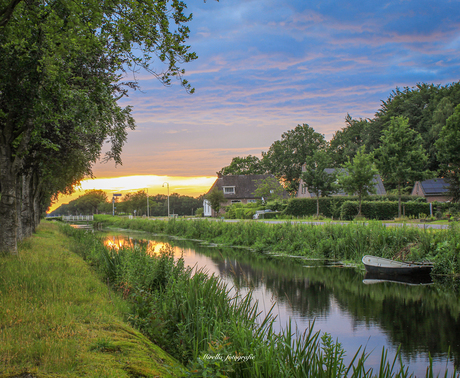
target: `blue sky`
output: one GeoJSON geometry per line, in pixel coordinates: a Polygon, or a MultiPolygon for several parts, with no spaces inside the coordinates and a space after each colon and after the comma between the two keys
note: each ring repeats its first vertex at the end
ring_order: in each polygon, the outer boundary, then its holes
{"type": "Polygon", "coordinates": [[[130,133],[123,154],[123,166],[115,168],[113,164],[97,165],[94,170],[97,177],[132,175],[214,176],[216,171],[229,164],[234,156],[259,155],[284,133],[299,124],[306,123],[330,139],[334,132],[345,126],[344,120],[347,113],[356,118],[372,117],[393,89],[423,82],[445,85],[459,80],[460,1],[351,1],[223,0],[219,1],[185,0],[192,15],[190,45],[200,58],[184,66],[187,78],[197,91],[189,96],[177,82],[166,88],[147,74],[139,74],[142,91],[133,93],[123,102],[133,106],[137,129],[130,133]]]}

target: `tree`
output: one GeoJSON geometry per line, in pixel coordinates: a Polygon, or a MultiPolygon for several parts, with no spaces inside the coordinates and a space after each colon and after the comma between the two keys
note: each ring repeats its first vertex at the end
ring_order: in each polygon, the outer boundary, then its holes
{"type": "Polygon", "coordinates": [[[263,165],[261,160],[255,156],[249,155],[245,157],[234,157],[232,160],[230,165],[222,168],[219,173],[223,175],[241,175],[260,174],[264,174],[266,171],[263,165]]]}
{"type": "Polygon", "coordinates": [[[173,77],[177,77],[188,92],[194,91],[183,77],[184,72],[180,65],[197,58],[185,43],[190,33],[186,23],[192,19],[184,14],[185,4],[180,1],[155,1],[129,2],[125,0],[115,0],[107,3],[91,0],[85,2],[60,0],[52,2],[31,2],[13,0],[0,2],[0,131],[0,183],[2,194],[0,201],[0,250],[17,252],[17,240],[23,236],[18,230],[23,221],[19,209],[29,212],[34,205],[26,199],[30,192],[34,192],[34,201],[43,206],[61,190],[68,190],[80,179],[91,172],[91,164],[100,156],[103,142],[108,139],[112,147],[105,157],[119,163],[121,150],[126,139],[127,129],[135,127],[130,108],[121,108],[116,102],[138,84],[134,82],[123,82],[120,72],[141,67],[155,76],[166,85],[170,85],[173,77]],[[63,170],[52,171],[51,167],[63,162],[65,154],[78,158],[78,162],[68,161],[74,172],[70,172],[67,165],[63,170]],[[159,72],[152,68],[156,58],[164,65],[164,70],[159,72]],[[55,186],[44,183],[43,177],[55,176],[62,172],[63,176],[50,180],[55,186]]]}
{"type": "Polygon", "coordinates": [[[335,133],[330,142],[329,149],[333,162],[333,167],[339,167],[355,156],[359,148],[363,146],[369,126],[369,121],[364,119],[354,120],[348,113],[345,119],[346,127],[339,130],[335,133]]]}
{"type": "Polygon", "coordinates": [[[443,126],[436,144],[438,151],[438,157],[441,162],[441,168],[444,173],[445,171],[446,180],[449,184],[449,193],[452,197],[453,202],[460,202],[460,104],[455,109],[454,113],[447,119],[445,126],[443,126]]]}
{"type": "Polygon", "coordinates": [[[220,190],[216,187],[214,187],[212,191],[208,193],[205,197],[210,203],[212,209],[218,214],[221,206],[221,203],[225,201],[225,197],[223,191],[220,190]]]}
{"type": "Polygon", "coordinates": [[[253,194],[257,197],[260,197],[267,201],[282,199],[285,191],[276,178],[270,175],[268,178],[262,179],[256,181],[256,189],[253,194]]]}
{"type": "Polygon", "coordinates": [[[336,190],[334,183],[336,179],[335,173],[330,174],[325,170],[331,166],[331,159],[327,151],[323,150],[316,150],[311,156],[307,156],[306,161],[306,169],[301,176],[310,193],[315,193],[317,205],[317,218],[319,215],[319,197],[326,197],[336,190]]]}
{"type": "Polygon", "coordinates": [[[364,141],[367,148],[367,152],[371,152],[379,147],[381,143],[380,139],[383,131],[387,129],[391,123],[392,118],[401,116],[409,119],[410,128],[418,132],[422,137],[422,144],[425,149],[428,156],[426,168],[435,173],[439,168],[439,162],[437,158],[437,152],[433,147],[437,138],[437,131],[440,130],[439,123],[445,124],[445,120],[450,116],[453,108],[460,103],[460,82],[456,82],[445,86],[436,85],[432,84],[420,83],[413,87],[397,88],[391,92],[387,100],[383,101],[380,108],[370,122],[364,141]]]}
{"type": "Polygon", "coordinates": [[[410,128],[408,119],[404,117],[392,117],[390,125],[388,129],[384,130],[381,139],[381,144],[379,148],[375,150],[375,156],[377,160],[377,165],[384,178],[384,182],[396,185],[398,192],[398,217],[401,217],[401,187],[407,183],[413,184],[417,180],[422,180],[430,176],[430,172],[426,170],[426,165],[428,158],[423,147],[423,142],[420,134],[410,128]]]}
{"type": "Polygon", "coordinates": [[[302,171],[302,166],[305,162],[307,158],[319,149],[324,149],[327,144],[323,135],[316,132],[308,124],[303,124],[282,134],[281,140],[275,141],[266,153],[262,152],[263,158],[263,163],[267,170],[280,180],[284,185],[286,191],[291,194],[295,194],[298,188],[302,171]]]}
{"type": "Polygon", "coordinates": [[[372,154],[365,154],[365,146],[362,146],[357,152],[357,153],[353,159],[348,158],[348,162],[342,165],[343,170],[338,173],[338,184],[350,195],[358,195],[359,206],[358,207],[358,216],[361,216],[362,202],[362,198],[370,194],[375,194],[376,190],[374,182],[374,179],[378,173],[374,163],[372,154]]]}

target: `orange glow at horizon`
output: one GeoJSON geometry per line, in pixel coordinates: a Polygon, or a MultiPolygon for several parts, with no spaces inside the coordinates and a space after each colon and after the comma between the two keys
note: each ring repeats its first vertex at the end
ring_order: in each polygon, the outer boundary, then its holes
{"type": "Polygon", "coordinates": [[[135,175],[133,176],[127,176],[103,178],[89,179],[82,180],[81,184],[75,188],[75,192],[70,195],[61,195],[56,202],[52,204],[48,212],[52,212],[61,205],[69,202],[85,194],[86,190],[102,190],[107,193],[110,201],[112,193],[120,193],[123,195],[141,190],[147,190],[149,195],[163,194],[168,195],[168,183],[169,185],[169,194],[177,193],[181,195],[196,197],[206,193],[210,188],[216,179],[216,177],[200,176],[193,177],[171,176],[143,175],[135,175]]]}

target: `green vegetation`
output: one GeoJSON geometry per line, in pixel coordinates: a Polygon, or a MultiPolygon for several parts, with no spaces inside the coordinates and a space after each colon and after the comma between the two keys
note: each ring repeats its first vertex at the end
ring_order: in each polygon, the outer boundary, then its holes
{"type": "MultiPolygon", "coordinates": [[[[364,368],[368,353],[359,347],[349,365],[344,363],[345,352],[339,342],[334,342],[328,333],[313,332],[314,323],[302,334],[297,334],[289,323],[281,333],[275,333],[273,326],[274,318],[271,312],[263,319],[258,319],[258,304],[253,302],[250,295],[243,297],[232,291],[215,276],[209,276],[202,271],[192,273],[191,268],[185,268],[182,259],[174,261],[171,251],[165,250],[150,256],[139,246],[129,249],[109,250],[91,234],[68,227],[62,230],[75,238],[74,248],[78,249],[85,259],[109,280],[113,288],[120,290],[131,305],[130,321],[156,342],[184,363],[190,369],[183,373],[188,376],[244,377],[408,377],[408,368],[403,365],[398,353],[393,361],[389,361],[383,349],[379,371],[364,368]]],[[[93,348],[107,348],[100,343],[93,348]]],[[[427,377],[432,376],[428,366],[427,377]]],[[[452,376],[458,376],[454,370],[452,376]]]]}
{"type": "Polygon", "coordinates": [[[105,216],[98,216],[97,220],[105,224],[127,229],[140,230],[158,234],[177,235],[185,238],[206,240],[210,242],[251,248],[258,251],[282,253],[288,255],[345,260],[360,262],[363,256],[367,254],[390,258],[397,256],[404,248],[410,251],[409,259],[420,260],[430,260],[435,262],[435,274],[460,274],[460,226],[454,222],[449,229],[432,231],[409,227],[386,227],[378,222],[371,222],[367,225],[360,223],[351,223],[347,225],[339,225],[331,223],[320,226],[296,223],[268,224],[257,222],[243,222],[231,223],[202,220],[173,220],[169,221],[151,220],[131,220],[124,218],[105,216]]]}
{"type": "Polygon", "coordinates": [[[18,256],[0,255],[0,377],[26,376],[26,372],[36,377],[131,377],[180,376],[183,369],[179,363],[122,320],[129,310],[128,304],[109,288],[79,256],[69,251],[70,240],[59,232],[56,225],[47,223],[40,225],[36,234],[20,243],[18,256]]]}
{"type": "Polygon", "coordinates": [[[442,169],[446,172],[446,177],[447,181],[450,185],[449,192],[455,202],[460,202],[460,153],[459,155],[460,147],[460,104],[455,109],[454,113],[449,117],[440,131],[439,138],[436,142],[436,146],[439,151],[438,154],[442,169]]]}
{"type": "Polygon", "coordinates": [[[421,181],[433,175],[426,169],[428,158],[425,152],[421,135],[416,131],[410,128],[408,118],[400,116],[391,118],[390,125],[382,133],[380,146],[374,151],[377,161],[377,165],[386,183],[396,186],[398,195],[398,217],[400,218],[402,213],[401,206],[401,201],[402,189],[406,183],[410,182],[421,181]]]}
{"type": "Polygon", "coordinates": [[[327,146],[327,142],[322,134],[315,132],[315,130],[307,124],[297,125],[294,129],[284,132],[281,136],[281,140],[274,141],[267,152],[262,152],[263,159],[263,163],[267,171],[283,182],[286,191],[291,195],[296,193],[299,187],[301,172],[302,174],[302,166],[306,161],[307,157],[312,155],[315,151],[323,149],[327,146]]]}
{"type": "Polygon", "coordinates": [[[335,192],[336,188],[335,182],[336,180],[336,173],[329,174],[325,170],[331,166],[331,159],[326,150],[317,150],[311,155],[306,157],[306,170],[302,173],[301,177],[304,182],[304,184],[308,189],[311,194],[315,194],[317,206],[316,216],[318,217],[320,213],[319,208],[319,197],[326,197],[335,192]]]}
{"type": "Polygon", "coordinates": [[[72,1],[60,0],[52,1],[0,1],[0,68],[10,67],[0,70],[0,127],[3,136],[0,140],[0,187],[3,194],[0,199],[0,251],[17,252],[17,242],[30,235],[38,224],[40,217],[57,194],[71,192],[74,185],[92,173],[92,164],[101,159],[121,163],[121,151],[127,137],[128,130],[136,127],[130,106],[121,107],[119,100],[138,87],[136,75],[124,75],[128,71],[136,72],[141,69],[156,77],[165,85],[169,85],[174,77],[190,93],[194,91],[183,77],[184,73],[183,65],[197,58],[187,43],[190,31],[188,23],[193,17],[185,12],[186,6],[182,1],[132,1],[114,0],[102,3],[98,0],[72,1]],[[110,143],[107,153],[101,157],[106,140],[110,143]]]}
{"type": "Polygon", "coordinates": [[[349,159],[343,166],[343,170],[339,172],[338,179],[339,184],[344,190],[344,191],[350,195],[357,194],[359,204],[357,217],[361,216],[362,202],[363,197],[366,197],[371,194],[376,194],[376,189],[373,180],[378,173],[373,162],[373,156],[370,154],[364,154],[364,147],[359,148],[353,159],[349,159]]]}

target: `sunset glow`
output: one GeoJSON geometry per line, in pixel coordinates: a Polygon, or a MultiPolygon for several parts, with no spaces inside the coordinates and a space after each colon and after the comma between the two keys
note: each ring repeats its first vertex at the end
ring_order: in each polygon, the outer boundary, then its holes
{"type": "Polygon", "coordinates": [[[110,199],[113,193],[119,193],[123,195],[141,190],[147,190],[149,195],[163,194],[167,196],[168,192],[167,182],[169,185],[169,194],[177,193],[181,195],[185,195],[195,197],[206,193],[215,181],[217,177],[177,177],[149,175],[130,176],[92,179],[82,180],[80,187],[77,187],[74,194],[67,196],[60,196],[57,202],[52,205],[48,212],[53,211],[61,205],[75,199],[84,194],[88,190],[101,190],[105,191],[110,199]]]}

